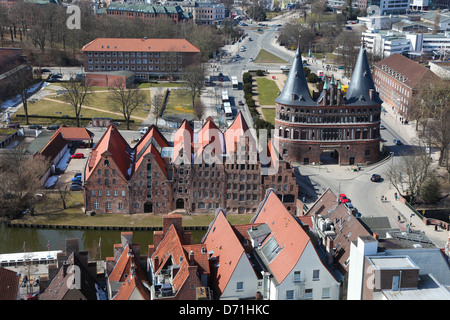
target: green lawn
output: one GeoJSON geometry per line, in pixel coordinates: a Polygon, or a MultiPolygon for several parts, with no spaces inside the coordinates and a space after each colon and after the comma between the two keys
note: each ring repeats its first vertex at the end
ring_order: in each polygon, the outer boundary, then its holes
{"type": "Polygon", "coordinates": [[[263,108],[261,109],[266,120],[267,121],[274,125],[275,123],[275,108],[263,108]]]}
{"type": "Polygon", "coordinates": [[[260,63],[288,63],[285,60],[263,49],[261,49],[255,59],[255,62],[260,63]]]}
{"type": "Polygon", "coordinates": [[[169,96],[164,113],[165,116],[177,114],[186,114],[193,115],[194,113],[190,95],[189,95],[187,90],[170,90],[169,96]]]}
{"type": "Polygon", "coordinates": [[[155,83],[149,82],[151,83],[141,83],[139,86],[140,89],[143,89],[153,87],[153,88],[160,87],[164,88],[171,87],[180,87],[184,86],[184,83],[176,82],[165,82],[155,83]]]}
{"type": "Polygon", "coordinates": [[[274,101],[278,95],[279,91],[279,89],[275,81],[265,78],[260,77],[262,78],[257,78],[257,83],[259,99],[259,105],[274,105],[275,103],[274,101]]]}
{"type": "MultiPolygon", "coordinates": [[[[27,223],[59,225],[68,225],[79,226],[83,225],[90,226],[132,226],[136,227],[147,226],[162,226],[162,219],[161,215],[145,214],[97,214],[93,216],[89,216],[83,213],[82,209],[83,205],[83,196],[82,192],[70,192],[66,202],[67,209],[63,210],[62,203],[57,193],[46,193],[42,199],[36,205],[36,211],[34,216],[28,215],[11,223],[27,223]]],[[[201,214],[199,215],[183,215],[183,226],[207,226],[214,220],[215,214],[201,214]]],[[[247,224],[254,215],[241,214],[239,215],[227,215],[227,219],[233,224],[247,224]]]]}

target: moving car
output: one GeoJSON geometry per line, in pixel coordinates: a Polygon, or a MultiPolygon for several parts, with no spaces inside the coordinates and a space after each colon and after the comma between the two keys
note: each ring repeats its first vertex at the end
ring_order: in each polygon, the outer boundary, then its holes
{"type": "Polygon", "coordinates": [[[55,130],[59,129],[59,125],[50,125],[52,126],[47,126],[47,130],[55,130]]]}
{"type": "Polygon", "coordinates": [[[11,123],[7,125],[7,128],[20,128],[20,124],[18,123],[11,123]]]}
{"type": "Polygon", "coordinates": [[[71,154],[71,159],[84,159],[84,154],[82,153],[76,153],[72,155],[71,154]]]}
{"type": "Polygon", "coordinates": [[[373,174],[371,177],[371,181],[373,182],[377,182],[381,181],[381,176],[378,174],[373,174]]]}
{"type": "Polygon", "coordinates": [[[346,195],[342,193],[341,193],[339,196],[339,198],[340,202],[345,204],[346,203],[351,201],[346,197],[346,195]]]}
{"type": "Polygon", "coordinates": [[[42,126],[35,124],[36,125],[31,125],[30,124],[29,129],[34,129],[41,130],[42,128],[42,126]]]}

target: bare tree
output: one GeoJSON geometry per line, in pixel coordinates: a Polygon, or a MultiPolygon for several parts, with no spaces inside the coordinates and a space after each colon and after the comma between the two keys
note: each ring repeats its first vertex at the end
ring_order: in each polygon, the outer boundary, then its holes
{"type": "Polygon", "coordinates": [[[0,159],[0,175],[2,182],[0,185],[0,210],[2,216],[8,219],[13,219],[21,216],[26,209],[30,209],[30,214],[34,214],[34,208],[35,198],[38,190],[41,186],[41,180],[45,173],[49,167],[49,161],[41,156],[32,156],[22,147],[19,146],[6,153],[3,153],[0,159]]]}
{"type": "Polygon", "coordinates": [[[428,141],[428,146],[434,145],[440,149],[439,164],[445,166],[444,160],[448,158],[448,146],[450,142],[450,81],[438,79],[433,81],[424,81],[413,101],[411,112],[412,117],[422,124],[422,137],[428,141]]]}
{"type": "Polygon", "coordinates": [[[340,64],[344,66],[344,70],[346,75],[350,74],[352,69],[356,62],[356,57],[357,59],[360,43],[360,39],[359,35],[355,32],[351,31],[344,31],[339,34],[335,40],[335,45],[337,48],[338,55],[337,58],[340,64]]]}
{"type": "Polygon", "coordinates": [[[200,96],[203,92],[205,88],[205,71],[202,65],[193,65],[186,68],[184,75],[185,85],[188,92],[191,98],[192,106],[196,105],[195,104],[195,99],[200,96]]]}
{"type": "Polygon", "coordinates": [[[112,104],[112,110],[122,113],[124,117],[126,124],[127,130],[131,129],[130,128],[130,121],[132,113],[138,108],[141,107],[146,100],[146,97],[143,91],[142,91],[135,85],[130,88],[126,88],[126,83],[121,79],[113,83],[113,86],[109,88],[110,92],[110,97],[112,104]]]}
{"type": "Polygon", "coordinates": [[[202,101],[198,100],[199,101],[196,101],[193,107],[195,118],[196,116],[197,120],[201,120],[203,117],[205,111],[205,107],[202,101]]]}
{"type": "Polygon", "coordinates": [[[430,169],[431,159],[426,152],[424,147],[418,147],[410,154],[403,154],[397,164],[393,164],[388,168],[387,177],[399,194],[410,197],[410,203],[414,204],[417,196],[423,184],[428,176],[430,169]]]}
{"type": "Polygon", "coordinates": [[[80,116],[83,104],[89,101],[91,93],[91,89],[88,84],[88,81],[83,81],[79,82],[74,80],[71,80],[60,85],[65,89],[65,91],[62,97],[64,101],[70,104],[74,109],[77,125],[77,127],[81,127],[81,121],[80,116]]]}
{"type": "Polygon", "coordinates": [[[27,65],[26,65],[16,67],[22,69],[16,71],[12,76],[10,81],[11,89],[14,94],[18,94],[23,105],[24,112],[25,116],[25,121],[27,125],[29,124],[28,111],[28,98],[30,94],[29,89],[35,82],[32,74],[31,67],[27,65]]]}
{"type": "Polygon", "coordinates": [[[162,90],[162,88],[158,88],[151,96],[151,112],[150,110],[151,115],[155,118],[155,125],[157,125],[159,117],[160,118],[161,117],[164,105],[164,94],[162,90]]]}

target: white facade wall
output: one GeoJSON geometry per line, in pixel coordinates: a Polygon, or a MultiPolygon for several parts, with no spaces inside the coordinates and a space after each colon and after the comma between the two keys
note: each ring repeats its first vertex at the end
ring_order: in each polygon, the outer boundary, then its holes
{"type": "Polygon", "coordinates": [[[286,277],[282,283],[276,286],[272,279],[271,281],[270,292],[270,300],[287,300],[287,290],[293,290],[293,300],[301,299],[301,300],[310,298],[304,294],[305,289],[312,289],[312,300],[339,300],[340,288],[340,284],[332,275],[324,265],[318,255],[311,242],[309,242],[296,265],[286,277]],[[294,280],[294,275],[296,271],[300,271],[300,283],[296,283],[294,280]],[[319,270],[319,275],[318,279],[313,279],[314,270],[319,270]],[[328,296],[323,296],[323,288],[329,288],[328,292],[329,292],[328,296]]]}
{"type": "Polygon", "coordinates": [[[362,296],[364,273],[364,257],[367,255],[373,255],[377,253],[378,241],[374,240],[374,241],[365,242],[360,238],[358,238],[357,245],[351,242],[350,253],[350,262],[348,278],[347,299],[350,300],[361,300],[362,296]]]}
{"type": "MultiPolygon", "coordinates": [[[[236,300],[242,298],[246,298],[255,297],[257,291],[261,291],[263,289],[258,286],[258,279],[252,266],[249,260],[244,251],[226,287],[221,296],[221,300],[236,300]],[[241,291],[237,289],[238,282],[243,282],[243,287],[241,291]]],[[[222,260],[220,263],[224,264],[227,262],[222,260]]],[[[219,266],[220,267],[227,268],[227,265],[219,266]]]]}

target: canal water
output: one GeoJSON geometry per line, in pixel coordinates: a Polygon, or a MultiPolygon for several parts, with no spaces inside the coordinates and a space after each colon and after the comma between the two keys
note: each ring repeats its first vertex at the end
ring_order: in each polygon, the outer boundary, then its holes
{"type": "MultiPolygon", "coordinates": [[[[78,230],[56,229],[28,228],[7,227],[4,223],[0,223],[0,254],[9,253],[18,253],[24,251],[24,242],[26,252],[39,251],[46,251],[49,243],[49,250],[65,250],[65,240],[69,238],[78,238],[80,250],[88,250],[90,260],[103,260],[107,257],[113,256],[113,245],[121,242],[120,234],[124,231],[108,230],[78,230]],[[101,244],[99,248],[99,241],[101,237],[101,244]]],[[[153,243],[153,231],[133,231],[133,243],[140,244],[142,256],[147,256],[147,246],[153,243]]],[[[207,230],[191,230],[191,243],[200,243],[203,236],[207,230]]]]}

